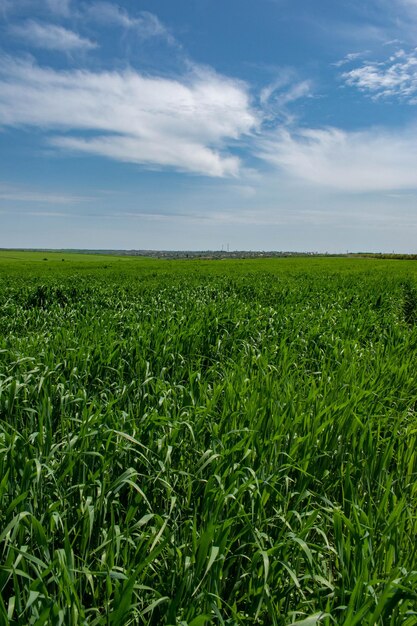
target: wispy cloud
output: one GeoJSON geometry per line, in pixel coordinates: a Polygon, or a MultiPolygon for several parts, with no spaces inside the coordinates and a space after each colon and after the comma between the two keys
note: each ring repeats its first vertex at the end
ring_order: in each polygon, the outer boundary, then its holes
{"type": "Polygon", "coordinates": [[[273,70],[274,74],[276,74],[274,79],[261,90],[260,95],[260,103],[263,105],[267,104],[273,94],[280,91],[285,90],[288,86],[296,81],[296,73],[294,69],[290,67],[286,67],[282,68],[271,68],[271,70],[268,68],[269,71],[273,70]]]}
{"type": "Polygon", "coordinates": [[[417,0],[396,0],[396,3],[402,8],[404,7],[409,9],[411,11],[417,10],[417,0]]]}
{"type": "Polygon", "coordinates": [[[263,106],[273,103],[279,107],[283,107],[290,103],[302,98],[312,96],[312,80],[306,80],[295,82],[290,85],[283,83],[281,79],[278,79],[260,91],[260,101],[263,106]]]}
{"type": "Polygon", "coordinates": [[[283,129],[259,139],[258,156],[296,180],[302,180],[310,184],[340,191],[357,192],[369,192],[417,188],[417,127],[411,127],[400,133],[389,132],[382,129],[373,129],[361,132],[346,132],[335,128],[317,129],[303,129],[293,134],[283,129]]]}
{"type": "Polygon", "coordinates": [[[284,68],[278,72],[278,74],[275,79],[262,89],[259,95],[259,101],[265,121],[275,121],[275,123],[279,120],[283,123],[289,124],[294,122],[294,114],[289,105],[301,99],[313,97],[313,80],[300,80],[295,71],[291,68],[284,68]]]}
{"type": "MultiPolygon", "coordinates": [[[[28,211],[24,214],[35,217],[56,218],[67,218],[69,217],[68,213],[63,212],[51,211],[28,211]]],[[[74,215],[71,216],[74,217],[74,215]]]]}
{"type": "Polygon", "coordinates": [[[130,30],[134,30],[135,34],[145,39],[156,37],[162,38],[172,44],[175,44],[175,39],[168,30],[161,22],[156,15],[147,11],[141,11],[135,16],[130,15],[127,11],[115,4],[102,1],[104,2],[94,2],[87,8],[86,12],[87,16],[96,22],[114,27],[117,26],[130,30]]]}
{"type": "Polygon", "coordinates": [[[51,11],[56,14],[66,17],[70,15],[70,6],[71,0],[46,0],[46,3],[51,11]]]}
{"type": "Polygon", "coordinates": [[[79,7],[72,6],[72,0],[0,0],[0,17],[9,17],[27,15],[31,15],[38,18],[52,19],[55,17],[59,19],[64,19],[76,16],[80,14],[79,7]]]}
{"type": "Polygon", "coordinates": [[[53,24],[40,22],[33,20],[28,20],[25,23],[11,26],[9,32],[35,47],[44,49],[71,52],[77,50],[87,50],[97,47],[97,44],[64,27],[53,24]]]}
{"type": "Polygon", "coordinates": [[[241,161],[227,149],[231,144],[254,129],[258,123],[257,117],[250,105],[250,99],[244,84],[204,68],[194,67],[188,75],[169,79],[156,76],[145,76],[133,70],[118,72],[96,72],[77,70],[62,72],[6,57],[0,64],[0,126],[33,126],[49,131],[65,131],[68,135],[51,137],[51,143],[64,149],[106,156],[116,160],[153,166],[169,166],[180,170],[212,176],[237,176],[241,161]]]}
{"type": "Polygon", "coordinates": [[[369,62],[342,74],[342,78],[347,85],[355,87],[375,99],[383,98],[396,97],[412,103],[416,103],[417,87],[417,49],[407,52],[401,49],[382,62],[369,62]]]}
{"type": "Polygon", "coordinates": [[[12,8],[12,4],[11,0],[0,0],[0,17],[5,17],[9,10],[12,8]]]}
{"type": "Polygon", "coordinates": [[[290,103],[300,99],[312,96],[312,80],[305,80],[292,85],[289,89],[284,92],[279,94],[276,99],[277,104],[281,106],[285,106],[290,103]]]}
{"type": "Polygon", "coordinates": [[[0,183],[0,201],[24,202],[60,205],[68,205],[92,199],[83,196],[60,194],[18,187],[14,187],[9,185],[0,183]]]}
{"type": "Polygon", "coordinates": [[[358,52],[354,52],[346,54],[343,58],[332,64],[333,66],[337,67],[341,67],[345,65],[349,64],[358,59],[363,57],[367,54],[369,54],[369,50],[365,50],[367,51],[358,52]]]}

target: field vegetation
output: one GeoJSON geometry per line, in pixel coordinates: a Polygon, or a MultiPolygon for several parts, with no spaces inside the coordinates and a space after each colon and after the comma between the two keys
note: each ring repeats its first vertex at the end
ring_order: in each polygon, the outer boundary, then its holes
{"type": "Polygon", "coordinates": [[[417,269],[415,262],[378,259],[272,259],[220,261],[176,261],[9,251],[0,254],[0,624],[201,626],[264,625],[412,626],[417,624],[417,269]]]}

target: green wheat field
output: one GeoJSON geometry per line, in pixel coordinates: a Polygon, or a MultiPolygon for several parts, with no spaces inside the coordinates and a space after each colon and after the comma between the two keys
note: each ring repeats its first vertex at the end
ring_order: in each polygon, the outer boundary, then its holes
{"type": "Polygon", "coordinates": [[[32,625],[273,626],[304,625],[412,626],[417,624],[417,265],[416,261],[361,258],[297,258],[211,261],[170,261],[108,256],[3,251],[0,260],[0,624],[32,625]]]}

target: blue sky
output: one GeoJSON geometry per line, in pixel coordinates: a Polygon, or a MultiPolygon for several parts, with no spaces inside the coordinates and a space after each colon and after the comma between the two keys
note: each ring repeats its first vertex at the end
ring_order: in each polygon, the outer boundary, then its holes
{"type": "Polygon", "coordinates": [[[0,247],[183,249],[217,249],[276,250],[417,252],[417,0],[197,0],[122,0],[118,2],[63,0],[0,0],[0,247]]]}

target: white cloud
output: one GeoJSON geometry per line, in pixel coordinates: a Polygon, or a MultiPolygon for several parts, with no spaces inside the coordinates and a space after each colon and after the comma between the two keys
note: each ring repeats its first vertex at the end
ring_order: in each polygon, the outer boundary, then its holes
{"type": "Polygon", "coordinates": [[[414,104],[417,102],[416,98],[417,92],[417,49],[407,52],[401,49],[389,57],[386,61],[365,63],[360,67],[351,70],[342,74],[342,79],[350,86],[356,87],[361,91],[368,94],[375,99],[391,97],[396,97],[414,104]]]}
{"type": "Polygon", "coordinates": [[[196,141],[183,140],[176,145],[175,142],[165,141],[165,137],[160,137],[160,141],[153,138],[132,137],[120,135],[104,136],[90,139],[63,137],[57,137],[52,140],[52,144],[58,147],[75,151],[104,156],[120,161],[146,164],[152,166],[174,166],[177,170],[197,172],[213,176],[236,175],[239,169],[239,160],[235,157],[222,155],[196,141]]]}
{"type": "Polygon", "coordinates": [[[417,188],[417,128],[413,127],[398,133],[377,129],[359,132],[346,132],[335,128],[299,130],[296,134],[281,130],[259,139],[259,149],[258,156],[293,178],[315,185],[348,192],[369,192],[417,188]]]}
{"type": "Polygon", "coordinates": [[[24,40],[32,46],[52,50],[67,51],[69,52],[77,50],[94,48],[98,45],[88,39],[82,37],[76,33],[65,28],[54,24],[44,23],[32,20],[28,20],[23,24],[10,27],[10,32],[14,35],[24,40]]]}
{"type": "Polygon", "coordinates": [[[174,79],[145,76],[133,70],[95,73],[90,71],[76,70],[62,72],[37,66],[24,61],[16,62],[9,58],[0,63],[0,126],[33,126],[49,131],[64,131],[71,134],[51,138],[53,145],[67,149],[103,155],[117,160],[154,166],[170,166],[180,170],[212,176],[236,176],[240,168],[239,159],[227,152],[227,145],[252,132],[258,122],[256,114],[252,111],[245,84],[197,67],[187,76],[174,79]]]}

